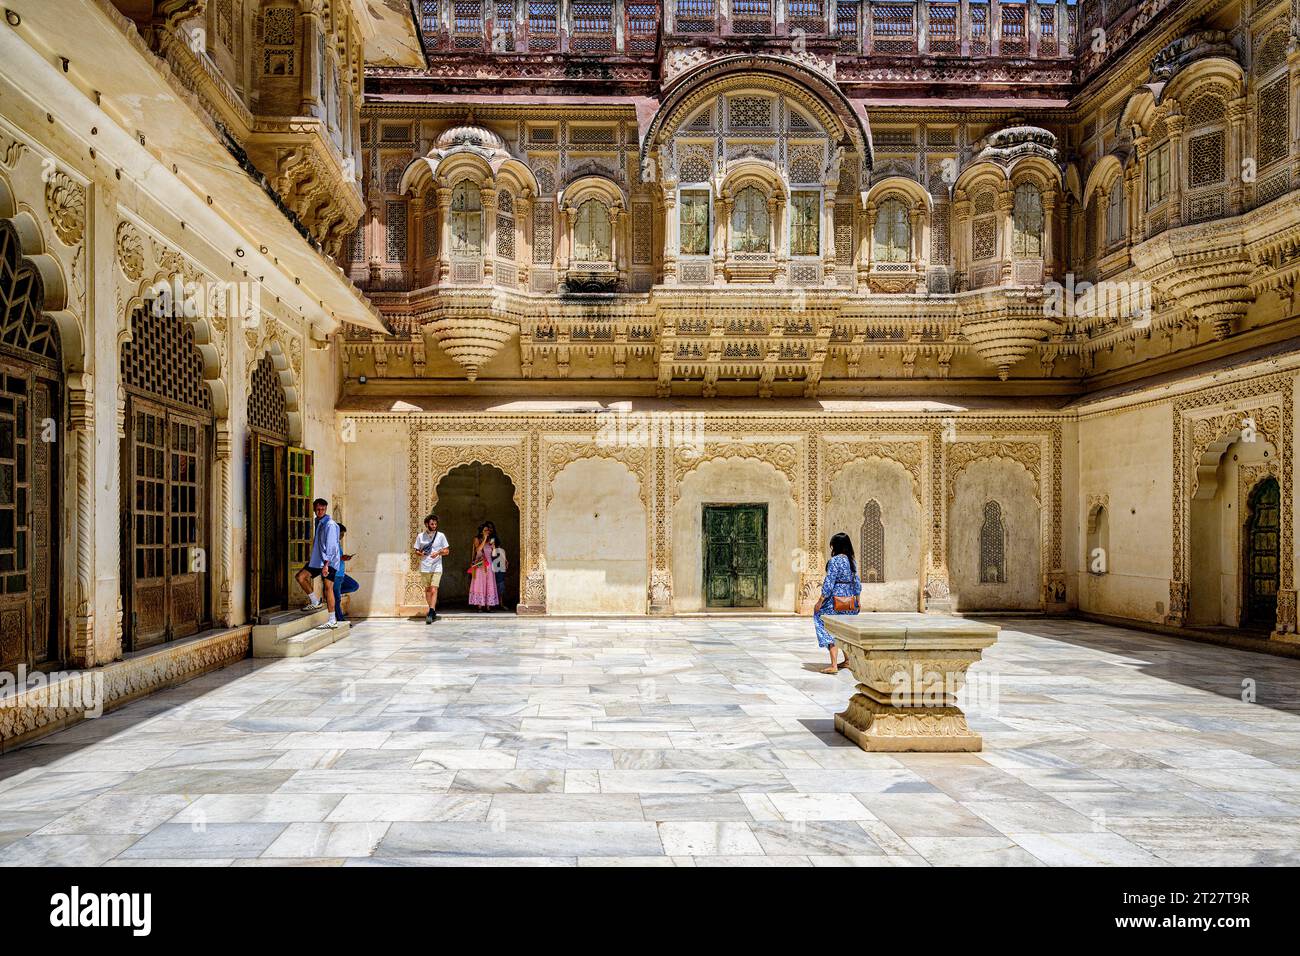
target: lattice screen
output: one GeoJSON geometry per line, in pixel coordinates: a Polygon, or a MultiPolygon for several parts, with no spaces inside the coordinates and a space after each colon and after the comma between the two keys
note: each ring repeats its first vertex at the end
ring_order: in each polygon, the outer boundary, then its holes
{"type": "Polygon", "coordinates": [[[287,440],[289,429],[284,390],[281,383],[280,374],[275,368],[273,359],[269,353],[265,353],[254,369],[248,401],[248,421],[249,425],[287,440]]]}
{"type": "Polygon", "coordinates": [[[44,298],[43,284],[36,269],[23,260],[18,233],[8,221],[1,221],[0,226],[0,331],[0,343],[41,364],[61,371],[60,348],[57,330],[53,322],[42,311],[40,305],[44,298]]]}
{"type": "Polygon", "coordinates": [[[193,330],[190,325],[168,311],[156,312],[151,306],[135,310],[131,320],[132,339],[123,346],[121,357],[121,375],[125,385],[151,395],[167,399],[195,409],[211,412],[211,397],[203,375],[203,360],[195,344],[193,330]]]}
{"type": "Polygon", "coordinates": [[[1000,503],[991,499],[984,505],[984,519],[980,533],[980,583],[1006,583],[1005,531],[1000,503]]]}
{"type": "Polygon", "coordinates": [[[859,566],[861,580],[870,583],[885,582],[884,563],[885,546],[883,524],[881,518],[881,508],[877,500],[872,499],[865,505],[863,522],[860,533],[859,566]]]}
{"type": "Polygon", "coordinates": [[[553,261],[553,240],[554,236],[553,219],[553,203],[548,200],[538,200],[534,206],[534,233],[533,258],[535,263],[548,264],[553,261]]]}

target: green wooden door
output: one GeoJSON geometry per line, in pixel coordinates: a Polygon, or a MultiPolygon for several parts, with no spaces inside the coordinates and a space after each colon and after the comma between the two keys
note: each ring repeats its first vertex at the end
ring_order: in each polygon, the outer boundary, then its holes
{"type": "Polygon", "coordinates": [[[1280,496],[1278,481],[1270,476],[1256,485],[1249,498],[1249,517],[1246,525],[1244,617],[1243,626],[1271,628],[1275,625],[1277,596],[1279,580],[1280,496]]]}
{"type": "Polygon", "coordinates": [[[709,607],[765,607],[767,579],[766,505],[705,505],[703,511],[705,604],[709,607]]]}

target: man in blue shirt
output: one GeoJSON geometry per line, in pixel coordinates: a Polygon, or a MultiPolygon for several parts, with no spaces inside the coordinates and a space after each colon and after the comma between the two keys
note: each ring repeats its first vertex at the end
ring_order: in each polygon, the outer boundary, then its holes
{"type": "Polygon", "coordinates": [[[322,591],[330,616],[322,626],[336,629],[338,621],[333,584],[340,561],[338,525],[327,514],[328,502],[321,497],[312,502],[316,518],[312,546],[308,562],[294,577],[308,596],[308,601],[304,609],[309,613],[319,610],[322,605],[314,592],[314,579],[319,576],[323,579],[322,591]]]}

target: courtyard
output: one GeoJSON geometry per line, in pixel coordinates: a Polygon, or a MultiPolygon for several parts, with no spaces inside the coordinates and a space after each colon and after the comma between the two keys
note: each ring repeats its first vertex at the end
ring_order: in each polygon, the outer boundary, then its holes
{"type": "Polygon", "coordinates": [[[974,667],[962,703],[985,748],[974,754],[867,754],[833,731],[833,717],[854,691],[849,672],[827,677],[807,618],[769,616],[532,619],[502,615],[449,617],[432,626],[396,618],[361,621],[347,638],[305,659],[239,662],[0,756],[0,863],[7,865],[545,864],[560,865],[1280,865],[1300,863],[1300,665],[1296,661],[1064,618],[1005,618],[999,642],[974,667]]]}

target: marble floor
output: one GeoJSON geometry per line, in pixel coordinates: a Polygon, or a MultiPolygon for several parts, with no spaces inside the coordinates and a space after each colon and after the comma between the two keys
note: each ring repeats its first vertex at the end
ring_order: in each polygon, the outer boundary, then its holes
{"type": "Polygon", "coordinates": [[[0,757],[0,863],[12,865],[531,864],[582,865],[1220,865],[1300,863],[1300,662],[1078,621],[1010,618],[962,697],[974,728],[985,736],[982,754],[866,754],[833,732],[832,717],[853,692],[851,675],[826,676],[807,618],[565,619],[449,617],[435,625],[395,620],[361,622],[348,638],[305,659],[242,662],[0,757]]]}

